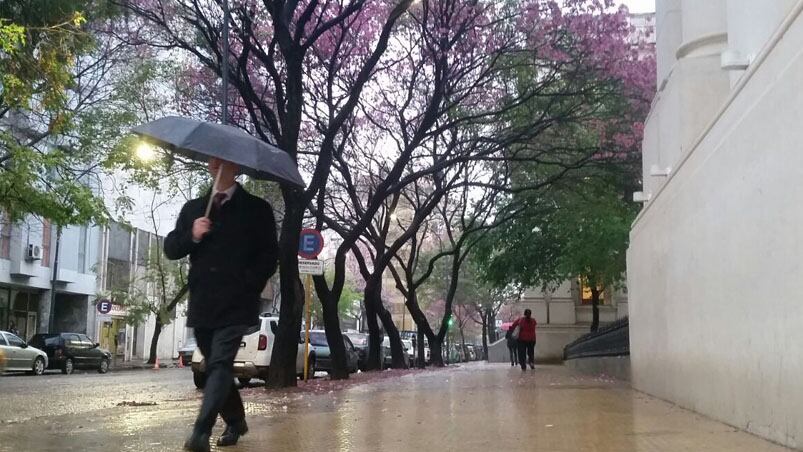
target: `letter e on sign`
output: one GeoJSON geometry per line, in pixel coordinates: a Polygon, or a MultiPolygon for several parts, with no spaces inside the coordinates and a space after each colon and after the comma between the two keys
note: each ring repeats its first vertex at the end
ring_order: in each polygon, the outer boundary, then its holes
{"type": "Polygon", "coordinates": [[[299,239],[299,246],[298,255],[305,259],[314,259],[319,255],[322,250],[324,245],[324,241],[323,237],[319,231],[312,229],[305,229],[301,231],[299,239]]]}
{"type": "Polygon", "coordinates": [[[102,299],[98,301],[97,305],[97,309],[100,314],[108,314],[112,309],[112,304],[110,300],[106,299],[102,299]]]}

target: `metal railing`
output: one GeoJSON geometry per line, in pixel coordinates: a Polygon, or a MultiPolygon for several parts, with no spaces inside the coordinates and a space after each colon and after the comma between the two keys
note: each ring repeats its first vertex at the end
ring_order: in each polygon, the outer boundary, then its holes
{"type": "Polygon", "coordinates": [[[579,358],[615,356],[625,356],[629,355],[629,320],[627,316],[599,329],[598,331],[589,333],[575,340],[564,348],[564,360],[579,358]]]}

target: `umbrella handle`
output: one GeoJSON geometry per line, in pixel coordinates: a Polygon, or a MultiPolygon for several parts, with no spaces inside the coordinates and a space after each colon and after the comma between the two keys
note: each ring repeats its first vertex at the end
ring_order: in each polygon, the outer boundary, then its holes
{"type": "Polygon", "coordinates": [[[221,163],[218,170],[210,195],[204,216],[208,218],[210,214],[215,192],[221,176],[224,163],[221,163]]]}

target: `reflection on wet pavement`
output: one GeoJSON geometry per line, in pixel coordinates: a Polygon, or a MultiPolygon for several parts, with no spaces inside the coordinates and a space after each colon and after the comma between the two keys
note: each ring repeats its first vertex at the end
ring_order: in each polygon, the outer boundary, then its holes
{"type": "MultiPolygon", "coordinates": [[[[556,452],[596,451],[716,451],[753,452],[786,450],[734,429],[634,391],[625,384],[611,380],[576,375],[559,366],[539,367],[533,374],[504,366],[476,363],[454,369],[414,372],[353,386],[316,392],[292,390],[271,394],[258,387],[243,389],[250,431],[232,451],[428,451],[460,451],[519,450],[556,452]]],[[[113,379],[59,382],[68,395],[64,400],[58,391],[31,378],[25,381],[40,388],[36,391],[20,387],[18,380],[9,388],[4,377],[0,385],[0,451],[178,451],[192,424],[200,396],[192,387],[189,371],[177,370],[161,372],[155,383],[147,373],[116,374],[113,379]],[[70,384],[93,383],[108,383],[91,391],[75,389],[70,392],[70,384]],[[158,403],[150,406],[115,406],[123,400],[158,403]],[[20,414],[14,414],[18,403],[33,403],[38,409],[21,408],[20,414]],[[69,393],[80,399],[70,406],[69,393]],[[50,406],[46,399],[53,398],[56,403],[50,406]]],[[[215,435],[219,434],[223,426],[217,425],[215,435]]]]}

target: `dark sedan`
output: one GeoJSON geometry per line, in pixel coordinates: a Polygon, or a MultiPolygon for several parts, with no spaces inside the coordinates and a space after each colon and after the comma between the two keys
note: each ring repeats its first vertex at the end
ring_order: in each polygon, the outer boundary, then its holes
{"type": "MultiPolygon", "coordinates": [[[[332,372],[332,365],[331,354],[325,331],[321,330],[310,330],[310,346],[316,357],[315,364],[315,371],[332,372]]],[[[346,350],[347,360],[347,368],[350,373],[355,373],[358,369],[359,356],[357,351],[351,341],[346,335],[342,335],[346,350]]],[[[303,343],[305,336],[305,332],[301,331],[301,342],[303,343]]]]}
{"type": "Polygon", "coordinates": [[[93,343],[86,334],[76,333],[59,333],[55,334],[37,334],[32,337],[30,344],[44,351],[48,357],[48,369],[59,369],[65,374],[70,374],[77,368],[84,368],[95,369],[102,374],[108,372],[111,361],[111,353],[100,348],[98,343],[93,343]]]}

